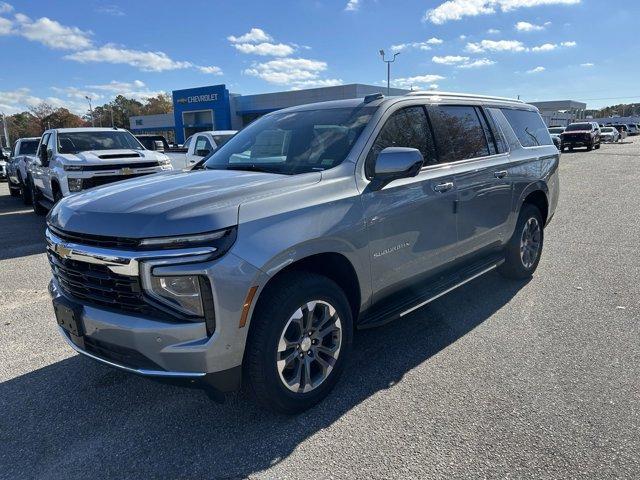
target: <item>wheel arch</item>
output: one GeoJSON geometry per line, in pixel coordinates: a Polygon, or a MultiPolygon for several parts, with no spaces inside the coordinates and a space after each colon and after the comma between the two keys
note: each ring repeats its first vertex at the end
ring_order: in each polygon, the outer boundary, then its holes
{"type": "Polygon", "coordinates": [[[547,190],[537,186],[526,191],[523,195],[520,204],[520,209],[525,204],[531,204],[537,207],[540,211],[543,220],[543,224],[546,225],[549,219],[549,202],[547,190]]]}

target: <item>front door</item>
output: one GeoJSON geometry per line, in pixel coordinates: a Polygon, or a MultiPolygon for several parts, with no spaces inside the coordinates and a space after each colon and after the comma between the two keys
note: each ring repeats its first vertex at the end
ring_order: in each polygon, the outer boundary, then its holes
{"type": "Polygon", "coordinates": [[[425,159],[425,167],[416,177],[394,181],[380,190],[366,190],[362,196],[370,248],[372,284],[375,301],[381,300],[410,285],[414,285],[429,273],[452,260],[452,250],[457,242],[456,223],[454,210],[457,193],[453,176],[445,169],[437,167],[433,138],[423,106],[410,106],[397,111],[386,121],[369,153],[366,163],[367,176],[371,176],[376,157],[386,147],[410,147],[420,149],[425,159]]]}

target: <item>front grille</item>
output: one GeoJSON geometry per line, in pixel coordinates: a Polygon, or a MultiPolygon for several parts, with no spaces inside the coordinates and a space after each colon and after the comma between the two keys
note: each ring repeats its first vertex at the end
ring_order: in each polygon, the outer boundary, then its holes
{"type": "Polygon", "coordinates": [[[143,168],[158,167],[160,162],[131,162],[133,163],[117,164],[91,165],[85,165],[81,167],[81,171],[93,171],[114,170],[118,170],[124,168],[134,168],[132,169],[143,168]]]}
{"type": "Polygon", "coordinates": [[[129,175],[110,175],[98,176],[87,178],[82,179],[82,185],[83,189],[87,189],[108,184],[113,183],[119,181],[126,180],[157,172],[146,172],[144,173],[135,174],[129,175]]]}
{"type": "Polygon", "coordinates": [[[144,301],[139,277],[133,277],[113,273],[107,266],[81,262],[69,259],[64,259],[49,250],[47,253],[54,277],[61,289],[66,293],[85,303],[131,312],[144,313],[150,308],[144,301]]]}
{"type": "Polygon", "coordinates": [[[131,238],[105,236],[64,231],[63,231],[50,225],[48,227],[50,231],[62,240],[67,242],[100,247],[106,248],[127,249],[135,249],[139,246],[140,240],[131,238]]]}

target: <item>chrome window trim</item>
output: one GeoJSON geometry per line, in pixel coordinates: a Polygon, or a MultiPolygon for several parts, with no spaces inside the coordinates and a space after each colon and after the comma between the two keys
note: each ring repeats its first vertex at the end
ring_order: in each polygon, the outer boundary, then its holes
{"type": "Polygon", "coordinates": [[[105,266],[114,273],[129,276],[140,276],[140,262],[151,259],[171,259],[176,263],[206,261],[218,250],[214,247],[204,247],[151,251],[128,251],[89,246],[70,242],[65,242],[47,228],[45,234],[47,245],[47,250],[65,259],[105,266]]]}

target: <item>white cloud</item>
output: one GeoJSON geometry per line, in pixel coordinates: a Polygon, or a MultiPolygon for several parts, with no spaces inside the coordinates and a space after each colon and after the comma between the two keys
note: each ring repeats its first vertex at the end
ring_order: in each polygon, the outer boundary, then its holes
{"type": "Polygon", "coordinates": [[[0,17],[0,35],[9,35],[13,33],[13,24],[14,23],[9,20],[2,17],[0,17]]]}
{"type": "Polygon", "coordinates": [[[312,82],[314,83],[321,82],[320,74],[327,69],[327,62],[301,58],[282,58],[260,63],[255,63],[249,68],[243,71],[246,74],[260,78],[270,83],[278,85],[289,85],[293,86],[304,85],[308,85],[312,82]]]}
{"type": "Polygon", "coordinates": [[[589,62],[588,63],[584,63],[579,66],[583,67],[588,68],[596,66],[594,65],[596,64],[589,62]]]}
{"type": "Polygon", "coordinates": [[[249,54],[254,54],[264,56],[277,56],[282,57],[291,55],[294,51],[292,47],[288,45],[280,43],[281,44],[265,43],[254,44],[248,43],[236,43],[232,46],[242,53],[249,54]]]}
{"type": "Polygon", "coordinates": [[[176,61],[172,59],[165,53],[160,51],[156,52],[135,50],[124,48],[112,44],[108,44],[101,47],[81,51],[67,55],[63,58],[83,63],[99,63],[126,64],[147,71],[161,72],[162,71],[182,69],[193,67],[192,63],[184,61],[176,61]]]}
{"type": "Polygon", "coordinates": [[[521,21],[516,23],[515,27],[517,31],[523,32],[527,32],[540,31],[544,30],[546,27],[550,22],[547,22],[543,25],[538,25],[523,21],[521,21]]]}
{"type": "Polygon", "coordinates": [[[531,74],[541,73],[547,70],[545,69],[547,68],[540,66],[539,66],[527,71],[526,73],[531,74]]]}
{"type": "Polygon", "coordinates": [[[347,11],[356,11],[359,9],[360,5],[360,0],[349,0],[346,5],[344,10],[347,11]]]}
{"type": "Polygon", "coordinates": [[[29,40],[38,42],[53,49],[76,50],[92,47],[92,42],[90,36],[92,32],[80,30],[76,27],[65,26],[54,20],[44,17],[38,19],[34,21],[25,15],[21,14],[16,14],[15,33],[29,40]]]}
{"type": "Polygon", "coordinates": [[[498,29],[490,28],[492,29],[487,30],[487,34],[494,35],[500,34],[502,32],[498,29]]]}
{"type": "Polygon", "coordinates": [[[557,44],[546,43],[539,46],[536,46],[531,49],[534,52],[543,52],[550,51],[554,50],[558,48],[557,44]]]}
{"type": "Polygon", "coordinates": [[[457,56],[450,55],[446,56],[435,56],[431,58],[434,63],[448,65],[455,65],[468,62],[470,57],[462,56],[457,56]]]}
{"type": "Polygon", "coordinates": [[[14,9],[15,8],[11,5],[5,2],[0,2],[0,14],[9,13],[13,11],[14,9]]]}
{"type": "Polygon", "coordinates": [[[214,66],[197,66],[196,68],[201,72],[206,74],[221,75],[223,74],[222,70],[220,67],[214,66]]]}
{"type": "Polygon", "coordinates": [[[106,84],[88,85],[87,88],[103,91],[122,94],[121,93],[139,89],[147,87],[143,81],[139,80],[135,80],[132,82],[125,82],[113,80],[106,84]]]}
{"type": "Polygon", "coordinates": [[[433,84],[435,82],[440,81],[445,79],[445,77],[438,75],[423,75],[401,78],[392,79],[391,84],[392,87],[407,89],[416,88],[420,89],[424,87],[429,84],[433,84]]]}
{"type": "Polygon", "coordinates": [[[480,53],[488,51],[495,52],[501,52],[505,51],[512,52],[521,52],[526,50],[526,48],[522,42],[514,40],[501,40],[497,41],[489,40],[483,40],[477,43],[471,42],[467,44],[465,50],[471,53],[480,53]]]}
{"type": "Polygon", "coordinates": [[[263,30],[259,28],[251,28],[249,32],[238,37],[234,36],[228,36],[227,39],[232,43],[254,43],[269,42],[274,39],[263,30]]]}
{"type": "Polygon", "coordinates": [[[102,95],[90,90],[76,87],[52,87],[51,89],[55,92],[61,94],[65,94],[67,97],[85,101],[88,95],[93,100],[99,100],[104,96],[102,95]]]}
{"type": "Polygon", "coordinates": [[[95,10],[99,13],[115,16],[124,16],[125,14],[124,12],[119,6],[115,5],[102,5],[104,6],[100,6],[95,10]]]}
{"type": "Polygon", "coordinates": [[[389,48],[394,52],[398,52],[409,49],[419,49],[425,51],[431,50],[431,45],[439,45],[443,43],[444,40],[434,37],[425,41],[417,42],[412,42],[393,45],[389,48]]]}
{"type": "Polygon", "coordinates": [[[0,91],[0,108],[4,113],[11,114],[26,110],[29,107],[35,106],[42,102],[41,98],[31,95],[29,88],[18,88],[18,89],[7,91],[0,91]]]}
{"type": "Polygon", "coordinates": [[[577,42],[573,41],[564,41],[566,42],[562,42],[561,45],[562,47],[566,47],[569,48],[577,46],[577,42]]]}
{"type": "Polygon", "coordinates": [[[457,68],[467,69],[478,68],[489,66],[496,64],[496,62],[492,60],[486,58],[482,58],[473,61],[458,65],[457,68]]]}
{"type": "Polygon", "coordinates": [[[473,16],[493,14],[498,10],[505,12],[527,7],[533,7],[545,5],[572,5],[581,3],[581,0],[448,0],[436,7],[427,11],[423,19],[425,21],[429,21],[435,24],[443,24],[449,21],[458,20],[466,16],[473,16]]]}

